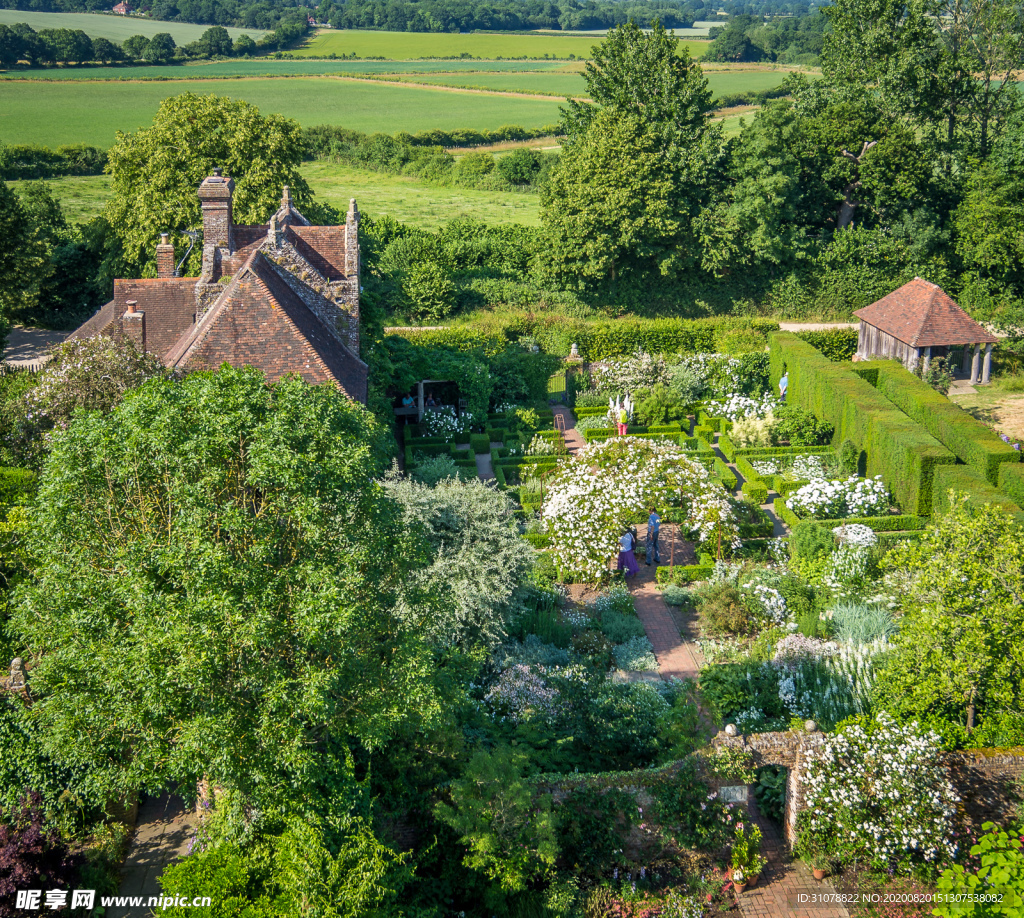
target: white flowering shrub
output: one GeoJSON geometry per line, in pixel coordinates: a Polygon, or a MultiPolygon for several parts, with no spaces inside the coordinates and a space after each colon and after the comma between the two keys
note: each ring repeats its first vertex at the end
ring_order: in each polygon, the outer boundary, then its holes
{"type": "Polygon", "coordinates": [[[822,577],[823,584],[829,588],[836,599],[847,599],[859,596],[870,586],[870,549],[857,544],[845,543],[839,546],[829,555],[822,577]]]}
{"type": "Polygon", "coordinates": [[[551,537],[554,560],[564,575],[597,582],[609,572],[609,561],[618,554],[620,537],[628,522],[651,507],[682,503],[688,525],[697,541],[716,541],[720,528],[723,547],[739,547],[738,524],[724,489],[702,465],[673,443],[629,437],[619,437],[588,445],[562,464],[551,477],[543,518],[551,537]]]}
{"type": "Polygon", "coordinates": [[[765,619],[774,624],[783,624],[789,616],[785,599],[779,591],[773,587],[762,583],[750,583],[745,584],[741,587],[747,597],[749,602],[759,610],[765,619]]]}
{"type": "Polygon", "coordinates": [[[471,426],[471,417],[467,414],[458,416],[454,407],[444,406],[440,408],[425,411],[420,426],[426,436],[435,437],[451,438],[469,430],[471,426]]]}
{"type": "Polygon", "coordinates": [[[591,371],[592,386],[599,392],[611,394],[633,392],[639,389],[648,389],[657,384],[666,382],[666,364],[663,356],[655,356],[639,351],[635,354],[622,360],[609,360],[592,366],[591,371]]]}
{"type": "Polygon", "coordinates": [[[688,384],[680,389],[680,394],[726,398],[735,393],[743,392],[745,382],[741,377],[743,366],[742,361],[728,355],[708,353],[682,355],[669,372],[670,388],[679,388],[673,378],[684,377],[688,384]],[[696,388],[697,392],[681,391],[696,388]]]}
{"type": "Polygon", "coordinates": [[[888,513],[890,502],[888,490],[880,476],[873,479],[854,476],[848,479],[832,481],[816,478],[792,494],[786,501],[786,506],[800,516],[818,519],[838,519],[849,517],[879,516],[888,513]]]}
{"type": "Polygon", "coordinates": [[[813,638],[797,633],[787,635],[777,642],[773,663],[784,665],[790,665],[805,659],[818,659],[835,654],[838,649],[835,643],[813,638]]]}
{"type": "Polygon", "coordinates": [[[659,667],[650,641],[644,636],[636,636],[623,643],[613,647],[613,654],[617,669],[636,672],[643,671],[656,671],[659,667]]]}
{"type": "Polygon", "coordinates": [[[772,411],[777,403],[774,397],[769,392],[758,398],[751,398],[746,396],[734,394],[723,400],[713,400],[706,403],[706,412],[713,417],[723,417],[733,421],[739,421],[749,418],[766,418],[772,411]]]}
{"type": "Polygon", "coordinates": [[[869,548],[878,543],[877,535],[868,525],[852,523],[839,526],[832,531],[840,544],[864,548],[869,548]]]}
{"type": "Polygon", "coordinates": [[[774,418],[770,410],[766,416],[761,418],[754,416],[743,418],[735,422],[728,435],[733,445],[739,448],[765,447],[770,444],[771,427],[774,422],[774,418]]]}
{"type": "Polygon", "coordinates": [[[556,441],[539,435],[534,436],[525,450],[525,455],[530,456],[555,455],[556,451],[556,441]]]}
{"type": "Polygon", "coordinates": [[[914,724],[900,725],[884,714],[868,725],[853,724],[834,735],[824,735],[822,744],[808,755],[804,781],[806,812],[800,821],[798,847],[803,852],[831,849],[842,863],[858,861],[878,870],[907,873],[920,863],[931,864],[956,856],[953,819],[958,799],[939,760],[938,736],[914,724]]]}

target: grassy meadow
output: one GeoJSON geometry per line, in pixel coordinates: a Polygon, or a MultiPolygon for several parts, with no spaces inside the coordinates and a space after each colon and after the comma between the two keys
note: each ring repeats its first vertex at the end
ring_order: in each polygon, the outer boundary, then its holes
{"type": "MultiPolygon", "coordinates": [[[[300,57],[322,57],[354,53],[360,57],[379,57],[397,60],[468,56],[487,59],[508,58],[588,58],[594,45],[602,40],[601,36],[588,37],[550,33],[421,33],[356,30],[324,30],[315,34],[290,54],[300,57]]],[[[693,56],[702,56],[708,42],[689,40],[680,43],[687,46],[693,56]]]]}
{"type": "MultiPolygon", "coordinates": [[[[140,34],[148,37],[163,32],[169,33],[179,46],[196,40],[208,29],[208,25],[160,21],[136,16],[127,17],[109,14],[35,12],[7,9],[0,9],[0,24],[25,23],[35,30],[62,28],[81,30],[92,38],[102,37],[119,43],[134,35],[140,34]]],[[[255,29],[227,28],[233,39],[245,33],[256,39],[267,33],[263,30],[255,29]]]]}
{"type": "MultiPolygon", "coordinates": [[[[423,183],[412,177],[393,176],[326,162],[305,163],[301,170],[318,198],[346,211],[350,198],[355,197],[362,212],[375,217],[387,215],[414,226],[430,229],[456,217],[470,217],[491,223],[513,222],[529,225],[539,224],[539,197],[533,194],[440,187],[423,183]]],[[[62,205],[65,215],[70,222],[85,222],[99,215],[110,196],[110,179],[106,175],[47,179],[47,183],[62,205]]],[[[10,186],[17,191],[25,182],[10,182],[10,186]]]]}
{"type": "Polygon", "coordinates": [[[508,123],[534,128],[559,121],[559,101],[460,92],[388,83],[367,83],[327,78],[223,80],[208,84],[185,81],[151,82],[0,82],[0,142],[38,144],[54,147],[64,144],[85,143],[107,148],[113,144],[116,130],[128,132],[150,125],[162,99],[187,91],[208,92],[250,101],[266,113],[281,113],[305,125],[336,124],[360,131],[417,132],[432,129],[493,129],[508,123]]]}

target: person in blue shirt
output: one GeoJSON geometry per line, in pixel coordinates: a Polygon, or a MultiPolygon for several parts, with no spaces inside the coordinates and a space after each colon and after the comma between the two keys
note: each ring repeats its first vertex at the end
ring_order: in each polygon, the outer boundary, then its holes
{"type": "Polygon", "coordinates": [[[646,565],[650,566],[652,562],[652,556],[655,564],[660,564],[660,555],[658,543],[658,539],[660,531],[660,517],[655,508],[651,508],[648,523],[646,539],[646,565]]]}
{"type": "Polygon", "coordinates": [[[780,401],[785,403],[788,386],[788,371],[785,371],[779,382],[780,396],[780,401]]]}

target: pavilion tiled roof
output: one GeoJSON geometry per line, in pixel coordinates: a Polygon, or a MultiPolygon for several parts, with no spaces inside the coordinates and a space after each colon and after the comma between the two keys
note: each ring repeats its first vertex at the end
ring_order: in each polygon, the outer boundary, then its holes
{"type": "Polygon", "coordinates": [[[872,304],[854,313],[862,321],[912,347],[951,346],[998,342],[998,338],[972,319],[937,285],[918,277],[872,304]]]}

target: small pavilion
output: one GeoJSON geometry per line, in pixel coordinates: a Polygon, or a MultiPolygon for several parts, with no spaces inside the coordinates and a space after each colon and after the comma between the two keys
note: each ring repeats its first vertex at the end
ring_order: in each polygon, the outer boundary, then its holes
{"type": "Polygon", "coordinates": [[[937,285],[917,277],[910,282],[876,302],[854,313],[860,320],[857,355],[858,359],[883,358],[900,360],[908,370],[913,370],[921,359],[926,370],[933,357],[948,357],[952,365],[959,356],[961,370],[966,375],[969,371],[971,384],[979,383],[988,384],[990,380],[992,347],[999,339],[971,318],[937,285]],[[981,359],[983,345],[984,351],[983,367],[981,359]]]}

